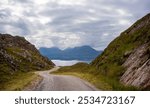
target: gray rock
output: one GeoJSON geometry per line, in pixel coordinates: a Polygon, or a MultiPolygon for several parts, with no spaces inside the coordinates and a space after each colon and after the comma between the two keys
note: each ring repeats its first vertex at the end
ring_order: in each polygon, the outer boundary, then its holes
{"type": "Polygon", "coordinates": [[[146,89],[150,87],[150,58],[149,54],[150,56],[149,49],[149,44],[145,44],[136,49],[135,50],[128,58],[123,65],[126,69],[126,71],[121,78],[120,81],[126,85],[130,85],[135,86],[142,89],[146,89]]]}

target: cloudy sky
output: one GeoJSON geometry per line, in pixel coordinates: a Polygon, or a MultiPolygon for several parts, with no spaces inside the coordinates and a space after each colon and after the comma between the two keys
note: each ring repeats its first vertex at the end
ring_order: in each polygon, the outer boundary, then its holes
{"type": "Polygon", "coordinates": [[[138,19],[150,12],[150,0],[0,0],[0,33],[8,33],[14,35],[18,35],[23,36],[29,41],[33,44],[35,44],[37,48],[42,47],[58,47],[62,49],[70,47],[80,46],[85,45],[89,45],[94,48],[100,50],[104,49],[109,43],[111,41],[116,37],[124,30],[128,28],[131,25],[138,19]]]}

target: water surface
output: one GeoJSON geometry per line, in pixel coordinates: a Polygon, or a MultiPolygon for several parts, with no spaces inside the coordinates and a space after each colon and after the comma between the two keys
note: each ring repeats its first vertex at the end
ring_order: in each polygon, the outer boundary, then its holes
{"type": "Polygon", "coordinates": [[[57,66],[70,66],[75,64],[79,62],[91,63],[89,62],[91,61],[87,61],[73,60],[50,60],[57,66]]]}

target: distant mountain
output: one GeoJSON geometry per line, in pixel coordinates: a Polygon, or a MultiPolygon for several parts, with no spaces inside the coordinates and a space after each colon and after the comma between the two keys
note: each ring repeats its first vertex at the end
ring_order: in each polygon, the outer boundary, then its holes
{"type": "Polygon", "coordinates": [[[45,48],[43,47],[38,50],[41,52],[42,56],[43,55],[49,58],[49,59],[53,59],[66,60],[82,60],[87,61],[95,59],[95,57],[96,57],[100,54],[101,54],[102,51],[97,51],[89,46],[83,46],[79,47],[70,48],[63,50],[58,49],[60,48],[55,47],[49,48],[45,48]]]}

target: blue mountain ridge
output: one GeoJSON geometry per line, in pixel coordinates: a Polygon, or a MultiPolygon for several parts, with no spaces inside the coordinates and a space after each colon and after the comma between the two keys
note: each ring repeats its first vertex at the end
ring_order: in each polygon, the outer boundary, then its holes
{"type": "Polygon", "coordinates": [[[55,60],[53,59],[62,60],[77,60],[90,61],[95,59],[98,55],[102,53],[102,51],[98,51],[89,46],[83,46],[79,47],[69,48],[62,50],[56,47],[49,48],[41,47],[39,50],[42,55],[48,57],[50,59],[55,60]]]}

